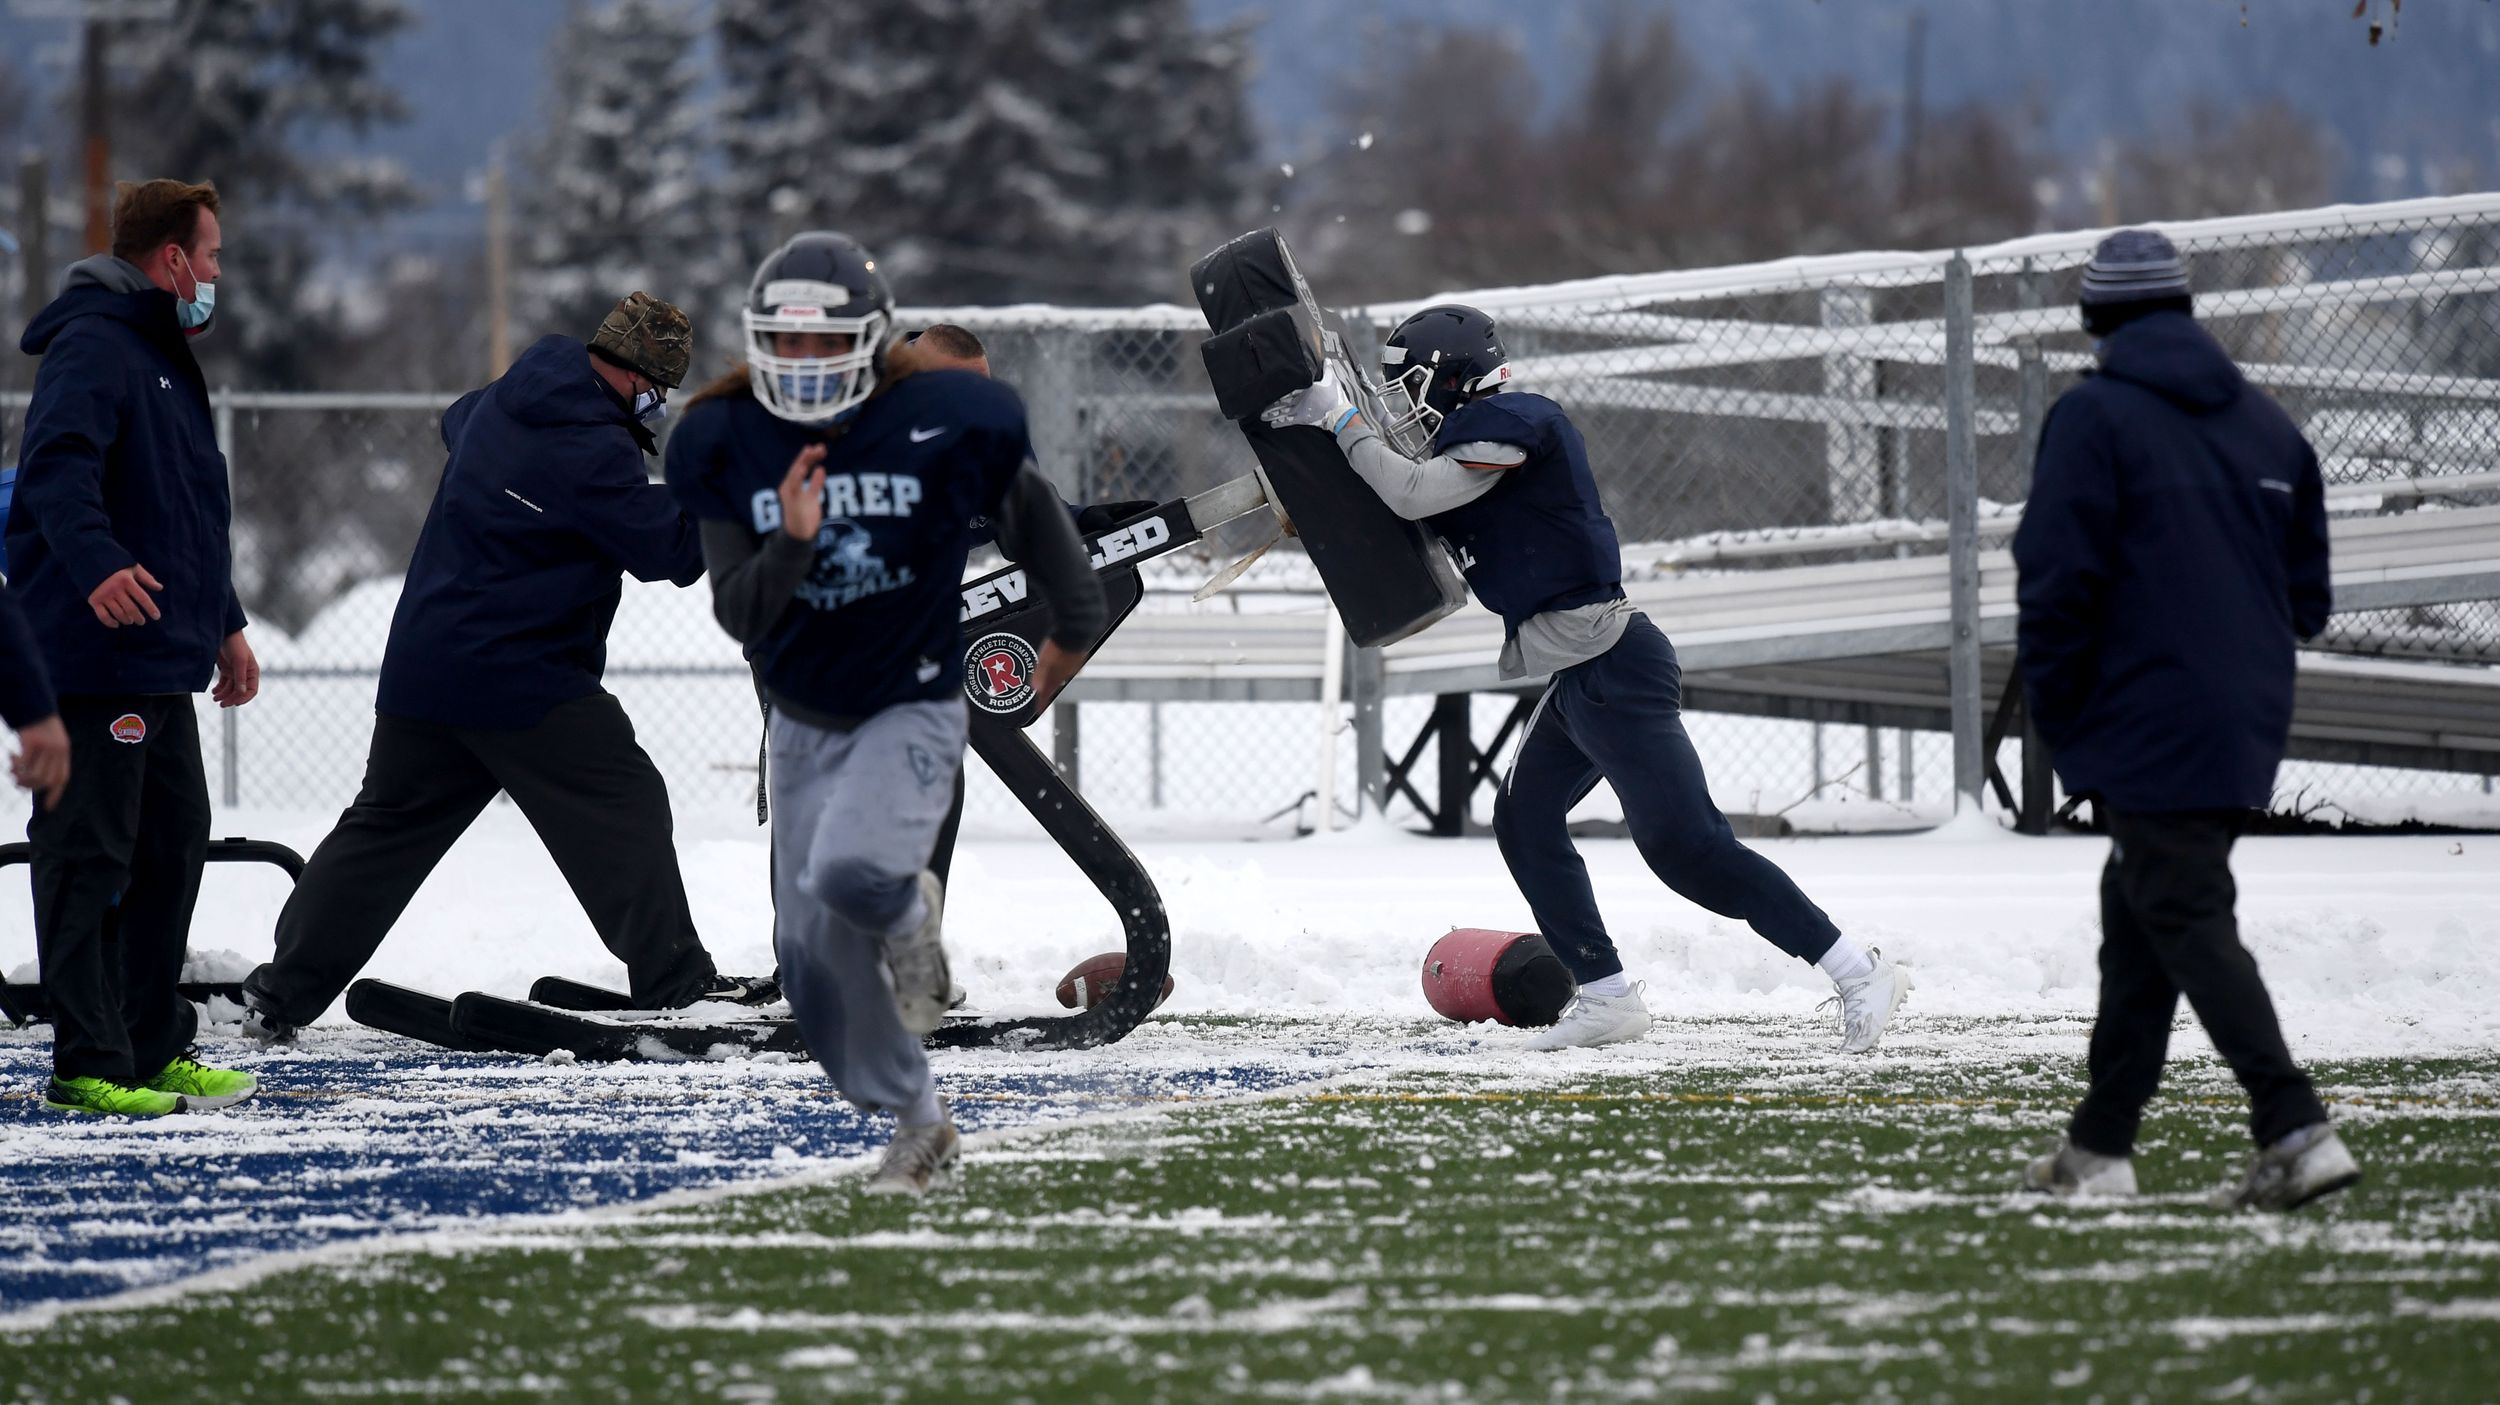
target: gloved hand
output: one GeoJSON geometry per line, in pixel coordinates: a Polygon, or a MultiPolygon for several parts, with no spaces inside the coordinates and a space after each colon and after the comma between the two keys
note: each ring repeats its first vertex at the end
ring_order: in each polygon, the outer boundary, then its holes
{"type": "Polygon", "coordinates": [[[1089,504],[1076,510],[1075,524],[1081,534],[1091,534],[1107,530],[1125,520],[1148,512],[1161,505],[1156,500],[1125,500],[1089,504]]]}
{"type": "Polygon", "coordinates": [[[1325,368],[1320,379],[1309,387],[1281,398],[1261,414],[1262,421],[1273,428],[1294,425],[1311,425],[1334,431],[1354,407],[1333,363],[1325,368]]]}

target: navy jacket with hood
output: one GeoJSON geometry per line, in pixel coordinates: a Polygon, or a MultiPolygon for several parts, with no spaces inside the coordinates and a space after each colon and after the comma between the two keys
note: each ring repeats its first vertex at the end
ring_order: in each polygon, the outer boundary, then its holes
{"type": "Polygon", "coordinates": [[[246,624],[231,582],[231,495],[204,381],[176,316],[175,299],[123,260],[99,255],[72,266],[62,293],[32,321],[20,342],[23,352],[43,357],[25,424],[19,477],[5,532],[10,581],[61,692],[71,694],[162,694],[196,692],[209,686],[221,640],[246,624]],[[138,563],[163,585],[153,597],[162,618],[110,630],[97,621],[86,599],[109,576],[138,563]]]}
{"type": "Polygon", "coordinates": [[[408,569],[387,645],[376,706],[383,714],[459,727],[517,729],[535,726],[555,705],[600,691],[608,630],[622,595],[621,574],[691,586],[704,572],[696,524],[679,511],[667,487],[648,479],[643,454],[650,441],[625,400],[596,375],[583,342],[553,335],[532,345],[500,379],[454,403],[441,422],[449,459],[408,569]]]}
{"type": "Polygon", "coordinates": [[[2293,711],[2295,642],[2323,628],[2332,602],[2321,472],[2312,449],[2277,403],[2245,380],[2222,347],[2187,314],[2163,312],[2123,325],[2104,342],[2101,371],[2061,396],[2044,424],[2033,489],[2012,549],[2019,569],[2019,668],[2033,714],[2069,792],[2096,795],[2120,812],[2255,808],[2268,804],[2293,711]]]}

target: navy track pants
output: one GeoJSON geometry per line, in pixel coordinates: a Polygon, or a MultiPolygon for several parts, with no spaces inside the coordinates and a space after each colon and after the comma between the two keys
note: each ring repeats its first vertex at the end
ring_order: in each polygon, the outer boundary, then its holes
{"type": "Polygon", "coordinates": [[[1553,950],[1582,984],[1622,971],[1620,958],[1602,923],[1587,870],[1567,831],[1566,814],[1603,779],[1614,786],[1635,844],[1652,871],[1679,895],[1719,915],[1743,919],[1781,950],[1810,962],[1819,959],[1838,938],[1837,928],[1776,864],[1740,843],[1711,798],[1699,758],[1681,722],[1681,671],[1671,642],[1646,616],[1635,614],[1619,643],[1604,655],[1556,673],[1496,799],[1494,829],[1505,860],[1553,950]]]}

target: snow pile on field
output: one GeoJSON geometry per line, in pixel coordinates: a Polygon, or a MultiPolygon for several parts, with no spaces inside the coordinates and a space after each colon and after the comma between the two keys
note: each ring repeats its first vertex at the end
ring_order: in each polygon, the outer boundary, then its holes
{"type": "MultiPolygon", "coordinates": [[[[1178,988],[1171,1011],[1428,1020],[1417,973],[1428,945],[1454,925],[1522,929],[1532,923],[1490,840],[1437,841],[1376,829],[1319,839],[1261,844],[1162,841],[1138,846],[1171,914],[1178,988]]],[[[2298,1048],[2313,1055],[2500,1048],[2500,839],[2418,837],[2256,839],[2238,849],[2241,916],[2298,1048]]],[[[1938,834],[1760,842],[1845,929],[1914,965],[1912,1016],[2072,1015],[2090,1010],[2096,985],[2096,878],[2106,845],[2086,838],[2032,840],[1959,827],[1938,834]]],[[[369,973],[425,989],[519,992],[542,973],[613,982],[620,976],[521,816],[498,803],[435,873],[369,973]]],[[[959,975],[985,1011],[1049,1009],[1051,987],[1078,960],[1123,945],[1115,915],[1061,854],[1043,842],[974,838],[959,852],[947,923],[959,975]]],[[[1622,840],[1583,843],[1602,907],[1654,1007],[1666,1016],[1781,1015],[1812,1023],[1829,983],[1748,931],[1668,894],[1622,840]]],[[[756,972],[771,967],[765,844],[755,836],[680,839],[699,928],[726,970],[756,972]]],[[[266,956],[286,880],[258,866],[209,872],[193,948],[222,966],[266,956]]],[[[283,840],[308,853],[328,827],[328,814],[237,815],[219,831],[283,840]]],[[[31,916],[22,904],[0,903],[0,970],[32,958],[31,916]]]]}

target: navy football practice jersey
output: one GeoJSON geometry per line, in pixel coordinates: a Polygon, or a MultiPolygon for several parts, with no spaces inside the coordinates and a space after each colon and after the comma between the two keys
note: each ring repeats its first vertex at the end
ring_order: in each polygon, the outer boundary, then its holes
{"type": "Polygon", "coordinates": [[[781,530],[780,484],[800,449],[824,442],[826,518],[816,536],[814,566],[776,623],[749,651],[768,693],[828,716],[864,717],[895,703],[946,699],[960,688],[960,585],[976,519],[992,513],[1031,452],[1023,406],[1012,388],[970,372],[934,370],[896,381],[841,425],[802,425],[780,419],[747,394],[707,399],[689,407],[666,446],[666,479],[688,511],[699,518],[736,523],[762,538],[781,530]]]}
{"type": "Polygon", "coordinates": [[[1503,617],[1510,632],[1539,613],[1597,603],[1621,596],[1621,553],[1614,526],[1604,512],[1580,435],[1559,405],[1543,396],[1512,390],[1471,401],[1444,418],[1435,436],[1435,454],[1466,443],[1491,442],[1516,446],[1528,452],[1524,463],[1497,471],[1503,480],[1484,496],[1426,519],[1450,549],[1478,600],[1503,617]]]}

